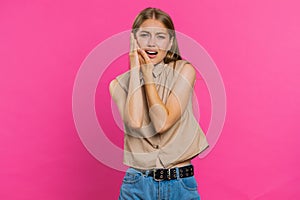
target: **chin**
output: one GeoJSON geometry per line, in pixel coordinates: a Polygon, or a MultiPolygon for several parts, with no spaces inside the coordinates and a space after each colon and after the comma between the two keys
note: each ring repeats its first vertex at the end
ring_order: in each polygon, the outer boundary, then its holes
{"type": "Polygon", "coordinates": [[[162,59],[151,59],[151,62],[155,65],[162,62],[163,61],[163,57],[162,59]]]}
{"type": "Polygon", "coordinates": [[[156,65],[160,63],[162,61],[150,61],[155,65],[156,65]]]}

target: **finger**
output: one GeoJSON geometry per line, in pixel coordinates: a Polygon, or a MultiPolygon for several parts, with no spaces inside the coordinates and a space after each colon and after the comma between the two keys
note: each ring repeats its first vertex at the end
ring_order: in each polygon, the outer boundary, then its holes
{"type": "Polygon", "coordinates": [[[131,32],[130,35],[130,52],[133,52],[137,50],[137,45],[138,47],[136,39],[134,37],[134,33],[131,32]]]}
{"type": "Polygon", "coordinates": [[[138,58],[140,65],[146,64],[145,63],[145,61],[141,54],[138,54],[138,58]]]}
{"type": "Polygon", "coordinates": [[[138,49],[138,53],[140,53],[143,58],[144,59],[146,63],[150,63],[151,61],[146,52],[142,49],[138,49]]]}
{"type": "Polygon", "coordinates": [[[130,63],[130,64],[132,67],[136,67],[140,65],[139,62],[138,52],[137,51],[133,51],[129,53],[130,63]]]}
{"type": "Polygon", "coordinates": [[[135,37],[133,35],[133,40],[134,46],[133,50],[136,51],[139,47],[139,46],[135,37]]]}
{"type": "Polygon", "coordinates": [[[130,52],[133,52],[135,47],[134,48],[135,45],[134,36],[132,32],[130,34],[130,52]]]}
{"type": "Polygon", "coordinates": [[[133,39],[134,43],[134,50],[138,50],[139,48],[139,46],[136,39],[135,38],[133,39]]]}
{"type": "Polygon", "coordinates": [[[135,41],[136,49],[140,49],[140,46],[136,38],[135,37],[135,41]]]}

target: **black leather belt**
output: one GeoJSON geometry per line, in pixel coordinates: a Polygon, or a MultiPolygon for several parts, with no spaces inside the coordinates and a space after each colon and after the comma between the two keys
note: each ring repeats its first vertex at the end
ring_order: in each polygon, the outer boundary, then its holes
{"type": "Polygon", "coordinates": [[[155,169],[147,170],[135,169],[143,173],[144,175],[148,171],[148,176],[151,176],[155,179],[153,180],[159,181],[166,180],[177,179],[178,175],[181,178],[189,177],[194,175],[194,170],[193,165],[187,165],[189,166],[179,167],[178,170],[179,174],[177,174],[177,172],[176,168],[172,168],[168,169],[161,168],[155,169]]]}

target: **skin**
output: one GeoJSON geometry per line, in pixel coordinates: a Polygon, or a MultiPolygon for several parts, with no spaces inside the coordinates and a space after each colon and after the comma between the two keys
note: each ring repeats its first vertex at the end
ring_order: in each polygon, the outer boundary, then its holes
{"type": "Polygon", "coordinates": [[[110,84],[110,92],[120,111],[123,118],[123,121],[133,128],[141,128],[145,113],[143,112],[148,109],[150,118],[157,133],[162,134],[170,128],[176,121],[180,119],[182,113],[185,108],[188,101],[187,98],[193,88],[196,75],[194,67],[190,64],[186,64],[180,72],[180,75],[182,80],[177,87],[180,88],[178,93],[172,91],[168,98],[166,104],[164,104],[157,92],[152,73],[154,66],[163,61],[168,49],[170,49],[172,44],[172,40],[167,33],[167,29],[160,21],[153,19],[148,19],[141,25],[136,35],[136,40],[133,34],[131,34],[131,50],[129,54],[130,60],[130,69],[131,69],[128,93],[125,103],[118,99],[125,99],[123,98],[117,98],[115,94],[122,95],[122,91],[117,81],[113,80],[110,84]],[[151,59],[145,51],[149,48],[157,50],[158,54],[155,58],[151,59]],[[139,72],[142,72],[145,84],[144,86],[141,86],[139,80],[139,72]],[[146,31],[148,35],[143,35],[146,31]],[[160,37],[163,34],[165,38],[160,37]]]}
{"type": "MultiPolygon", "coordinates": [[[[144,118],[146,115],[145,111],[148,111],[151,120],[157,133],[162,134],[168,130],[177,120],[179,120],[187,104],[189,95],[192,91],[196,75],[194,67],[190,64],[185,64],[183,68],[179,73],[181,78],[175,85],[174,89],[169,96],[165,105],[158,94],[153,78],[152,72],[155,65],[163,61],[163,58],[166,56],[167,50],[171,48],[173,38],[170,38],[168,34],[164,34],[160,32],[168,33],[166,28],[160,21],[153,19],[148,19],[141,25],[136,35],[131,34],[130,41],[130,51],[129,55],[130,61],[130,76],[128,94],[123,90],[116,79],[110,82],[109,89],[110,93],[119,110],[124,123],[133,129],[138,129],[142,127],[144,118]],[[150,58],[144,50],[155,49],[158,53],[155,58],[150,58]],[[143,87],[140,83],[139,75],[140,71],[142,72],[145,84],[143,87]],[[143,35],[144,31],[146,31],[148,35],[143,35]],[[163,34],[165,38],[161,37],[163,34]]],[[[191,163],[190,159],[178,164],[173,167],[179,167],[187,165],[191,163]]]]}
{"type": "MultiPolygon", "coordinates": [[[[154,19],[148,19],[143,22],[140,27],[135,36],[138,47],[138,49],[147,50],[154,50],[158,52],[157,56],[154,58],[150,58],[151,64],[155,65],[159,63],[163,60],[167,53],[167,50],[170,50],[171,47],[173,42],[173,38],[169,35],[168,31],[164,25],[159,21],[154,19]]],[[[145,64],[145,59],[144,57],[140,58],[141,64],[145,64]]]]}

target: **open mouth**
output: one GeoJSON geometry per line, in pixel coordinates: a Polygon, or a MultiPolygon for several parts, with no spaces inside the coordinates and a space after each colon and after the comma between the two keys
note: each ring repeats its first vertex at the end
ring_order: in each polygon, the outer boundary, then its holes
{"type": "Polygon", "coordinates": [[[145,51],[150,59],[152,59],[156,57],[158,53],[157,51],[147,50],[145,50],[145,51]]]}
{"type": "Polygon", "coordinates": [[[149,55],[157,55],[157,53],[159,52],[155,51],[146,50],[145,52],[149,55]]]}

